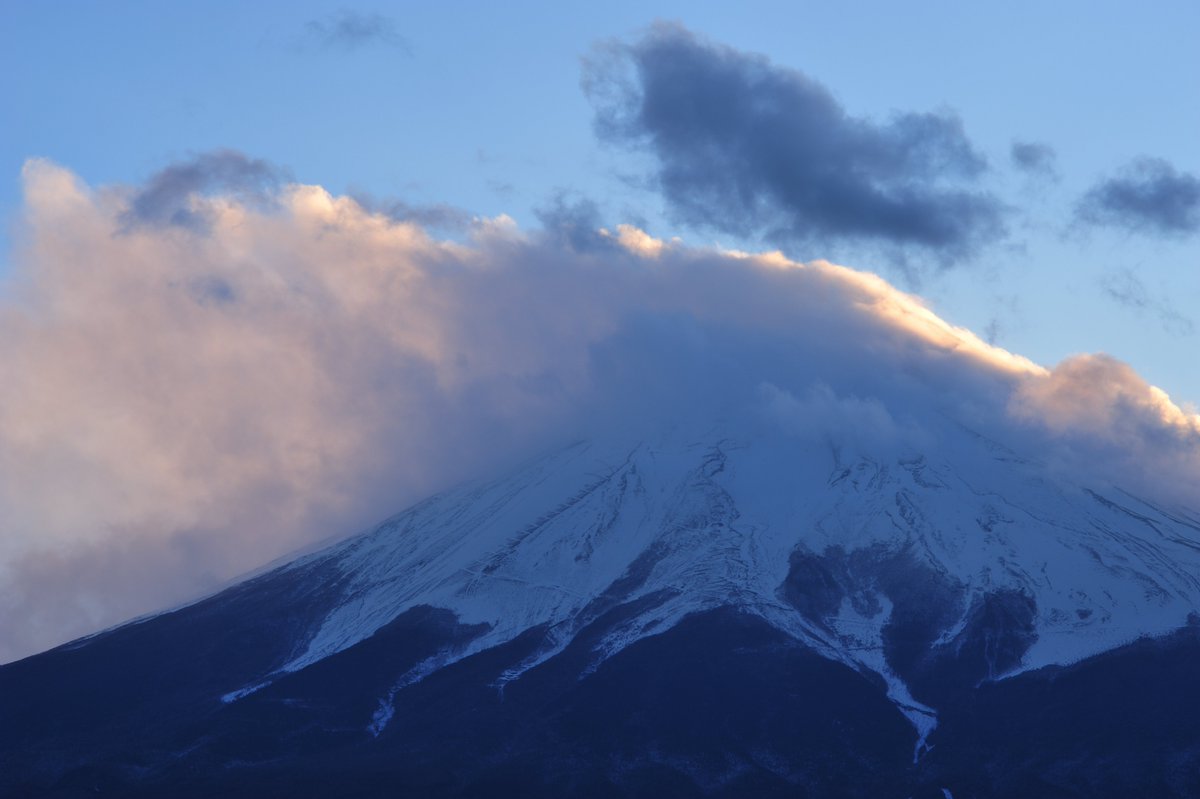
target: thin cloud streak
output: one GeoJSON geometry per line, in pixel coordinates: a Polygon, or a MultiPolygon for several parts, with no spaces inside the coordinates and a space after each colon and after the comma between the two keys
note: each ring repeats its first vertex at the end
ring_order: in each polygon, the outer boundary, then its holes
{"type": "Polygon", "coordinates": [[[1120,269],[1106,274],[1100,281],[1100,288],[1106,296],[1118,304],[1140,313],[1147,313],[1158,319],[1164,330],[1175,335],[1190,335],[1194,333],[1194,322],[1181,313],[1164,297],[1152,296],[1140,278],[1130,269],[1120,269]]]}
{"type": "Polygon", "coordinates": [[[412,46],[401,33],[398,25],[394,19],[378,13],[364,13],[343,9],[322,19],[309,20],[304,26],[304,42],[323,49],[347,52],[378,46],[395,49],[407,55],[412,55],[412,46]]]}

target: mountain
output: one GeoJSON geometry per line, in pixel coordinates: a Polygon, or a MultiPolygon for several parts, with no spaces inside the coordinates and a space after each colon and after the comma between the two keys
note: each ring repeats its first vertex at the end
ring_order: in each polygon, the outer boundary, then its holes
{"type": "Polygon", "coordinates": [[[429,499],[366,532],[253,577],[209,598],[0,667],[0,796],[672,796],[1057,797],[1200,796],[1200,516],[1106,485],[1078,484],[1058,469],[944,418],[905,440],[830,441],[818,435],[793,435],[748,419],[630,439],[576,442],[490,482],[472,484],[429,499]]]}

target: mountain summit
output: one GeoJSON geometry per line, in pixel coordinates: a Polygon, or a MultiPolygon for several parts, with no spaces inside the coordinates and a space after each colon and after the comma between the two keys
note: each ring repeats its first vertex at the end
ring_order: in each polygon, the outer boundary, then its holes
{"type": "Polygon", "coordinates": [[[760,411],[705,426],[683,424],[647,438],[574,443],[496,479],[440,494],[357,536],[287,563],[190,606],[140,620],[0,668],[0,790],[4,795],[559,796],[795,796],[1193,796],[1200,792],[1200,696],[1189,666],[1200,653],[1200,518],[1106,485],[1073,483],[1061,471],[942,417],[906,434],[861,425],[862,435],[838,442],[822,435],[769,393],[760,411]]]}

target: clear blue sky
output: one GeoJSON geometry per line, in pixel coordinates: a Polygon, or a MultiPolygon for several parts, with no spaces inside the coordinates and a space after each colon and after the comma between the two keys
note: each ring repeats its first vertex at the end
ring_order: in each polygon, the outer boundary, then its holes
{"type": "MultiPolygon", "coordinates": [[[[625,179],[644,170],[641,158],[596,140],[591,107],[580,89],[580,60],[599,39],[633,37],[656,18],[678,20],[696,33],[800,71],[825,84],[852,115],[882,120],[895,111],[953,110],[990,164],[987,184],[1020,212],[1012,217],[1009,238],[948,271],[927,270],[918,289],[942,315],[1046,364],[1076,351],[1104,351],[1126,360],[1178,400],[1200,402],[1200,374],[1194,352],[1200,333],[1200,237],[1072,225],[1074,204],[1087,189],[1141,155],[1164,159],[1186,175],[1200,175],[1200,47],[1200,6],[1192,2],[829,3],[759,2],[732,4],[613,2],[598,4],[535,3],[173,2],[3,2],[0,7],[0,208],[7,229],[20,210],[19,173],[24,158],[41,155],[68,167],[92,184],[139,183],[169,163],[215,148],[232,148],[280,165],[301,181],[419,203],[447,203],[483,215],[507,213],[528,227],[557,190],[575,191],[597,201],[607,222],[641,218],[655,235],[680,235],[690,242],[756,246],[671,224],[660,196],[625,179]],[[1009,165],[1009,149],[1014,139],[1048,145],[1056,154],[1057,181],[1028,179],[1009,165]],[[384,35],[341,44],[321,39],[345,15],[385,21],[384,35]]],[[[902,280],[888,264],[865,257],[839,259],[902,280]]],[[[13,257],[5,234],[0,268],[13,257]]]]}

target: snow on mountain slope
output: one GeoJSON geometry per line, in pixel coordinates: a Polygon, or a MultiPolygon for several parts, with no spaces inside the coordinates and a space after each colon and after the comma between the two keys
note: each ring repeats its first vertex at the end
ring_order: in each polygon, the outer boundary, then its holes
{"type": "MultiPolygon", "coordinates": [[[[816,438],[791,436],[753,422],[719,425],[700,433],[680,429],[653,439],[603,444],[580,442],[518,470],[507,478],[438,495],[370,531],[282,567],[278,578],[317,560],[335,564],[343,589],[291,660],[261,682],[297,670],[364,640],[405,610],[421,605],[450,609],[465,624],[488,626],[468,644],[429,659],[401,677],[390,694],[448,664],[537,628],[546,630],[541,648],[505,673],[496,689],[563,649],[582,628],[618,604],[636,608],[595,646],[591,668],[641,638],[668,630],[690,613],[731,605],[755,615],[831,658],[884,677],[889,695],[924,735],[933,727],[935,714],[910,689],[930,651],[961,659],[980,646],[985,678],[1086,658],[1144,635],[1159,635],[1184,625],[1200,605],[1200,520],[1186,512],[1161,509],[1110,486],[1076,486],[1063,481],[1042,466],[949,421],[937,427],[927,454],[907,445],[837,448],[816,438]]],[[[389,694],[372,724],[382,729],[390,717],[389,694]]],[[[230,703],[262,686],[228,686],[230,703]]]]}

